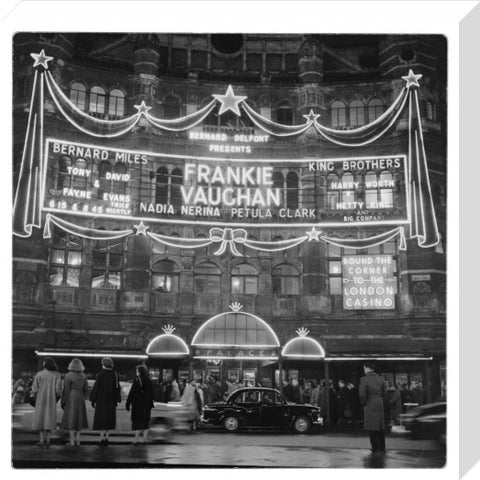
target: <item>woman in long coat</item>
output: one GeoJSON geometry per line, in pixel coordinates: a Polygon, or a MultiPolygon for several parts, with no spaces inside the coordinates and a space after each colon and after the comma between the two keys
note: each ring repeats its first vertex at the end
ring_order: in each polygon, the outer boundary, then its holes
{"type": "Polygon", "coordinates": [[[385,382],[383,378],[374,372],[375,367],[373,363],[366,363],[364,367],[365,376],[360,379],[359,394],[360,400],[364,408],[364,429],[369,431],[372,451],[385,451],[385,430],[384,407],[384,403],[383,399],[385,386],[385,382]]]}
{"type": "Polygon", "coordinates": [[[84,367],[80,359],[74,358],[70,363],[68,367],[69,373],[67,373],[64,379],[64,385],[61,402],[64,412],[61,424],[61,428],[69,431],[70,440],[66,445],[73,446],[80,446],[80,435],[82,429],[88,428],[87,416],[85,402],[85,396],[88,390],[88,384],[86,376],[83,372],[84,367]]]}
{"type": "Polygon", "coordinates": [[[137,368],[137,374],[132,383],[126,402],[126,410],[129,411],[132,406],[131,416],[132,424],[132,428],[135,432],[135,439],[133,443],[135,445],[146,443],[151,415],[151,410],[154,406],[154,398],[153,385],[150,379],[147,367],[140,364],[137,368]],[[144,437],[140,443],[140,434],[144,437]]]}
{"type": "Polygon", "coordinates": [[[102,370],[98,373],[92,390],[90,394],[90,401],[95,410],[93,425],[93,430],[100,430],[100,445],[107,446],[109,441],[109,431],[116,428],[116,407],[121,401],[121,395],[118,375],[113,369],[113,361],[109,358],[102,359],[102,370]]]}
{"type": "Polygon", "coordinates": [[[32,387],[31,395],[35,397],[35,409],[33,417],[33,429],[39,431],[39,441],[36,446],[49,448],[50,444],[50,432],[57,429],[57,414],[56,405],[61,393],[61,375],[57,370],[57,366],[54,360],[50,357],[46,357],[43,361],[43,369],[35,376],[32,387]]]}

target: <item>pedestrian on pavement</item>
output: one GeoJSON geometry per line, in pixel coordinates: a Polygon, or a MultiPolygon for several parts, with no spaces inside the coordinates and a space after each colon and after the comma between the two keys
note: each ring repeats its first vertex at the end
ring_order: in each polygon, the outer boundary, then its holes
{"type": "Polygon", "coordinates": [[[309,381],[307,383],[306,381],[306,386],[303,390],[303,403],[305,404],[309,404],[311,403],[312,387],[312,383],[313,382],[309,381]]]}
{"type": "Polygon", "coordinates": [[[197,390],[196,381],[190,380],[185,389],[184,393],[182,397],[182,403],[184,407],[187,412],[188,417],[188,421],[191,422],[191,426],[190,431],[192,432],[196,431],[197,426],[200,419],[202,408],[201,399],[200,395],[197,390]]]}
{"type": "Polygon", "coordinates": [[[174,378],[171,383],[170,401],[174,402],[178,402],[180,399],[180,390],[177,382],[174,378]]]}
{"type": "Polygon", "coordinates": [[[15,407],[16,405],[21,404],[24,402],[24,389],[22,386],[18,386],[15,392],[12,397],[12,407],[16,408],[15,407]]]}
{"type": "Polygon", "coordinates": [[[86,375],[83,373],[85,369],[80,359],[74,358],[70,363],[68,367],[69,373],[65,374],[64,384],[61,401],[61,405],[64,411],[61,423],[61,428],[69,431],[69,439],[68,446],[80,446],[80,440],[81,430],[88,428],[87,416],[85,402],[85,398],[88,391],[88,384],[86,375]]]}
{"type": "Polygon", "coordinates": [[[338,417],[336,428],[339,432],[342,430],[347,420],[347,412],[350,420],[351,414],[350,395],[344,380],[338,380],[338,388],[336,400],[338,417]]]}
{"type": "Polygon", "coordinates": [[[319,406],[319,387],[314,380],[313,382],[312,380],[311,385],[310,404],[315,406],[319,406]]]}
{"type": "Polygon", "coordinates": [[[109,444],[109,431],[115,429],[116,425],[116,407],[121,401],[121,394],[118,374],[114,370],[114,365],[112,359],[107,357],[102,359],[102,370],[98,373],[92,390],[90,394],[90,401],[95,410],[93,425],[93,430],[100,430],[100,446],[106,446],[109,444]]]}
{"type": "Polygon", "coordinates": [[[33,429],[39,431],[39,441],[36,446],[49,448],[51,431],[56,430],[57,426],[57,417],[56,404],[60,397],[62,384],[61,377],[55,362],[52,357],[45,357],[43,361],[43,369],[35,376],[32,387],[31,394],[35,399],[35,409],[33,417],[33,429]]]}
{"type": "Polygon", "coordinates": [[[360,379],[359,396],[364,409],[364,429],[369,432],[370,436],[371,447],[373,452],[381,451],[385,451],[385,429],[384,408],[383,395],[384,397],[385,382],[383,378],[374,372],[375,366],[372,362],[368,362],[364,364],[365,375],[360,379]]]}
{"type": "Polygon", "coordinates": [[[395,385],[391,385],[387,390],[388,394],[388,398],[390,409],[390,420],[392,425],[399,425],[399,416],[402,412],[402,405],[400,392],[395,385]]]}
{"type": "Polygon", "coordinates": [[[154,406],[154,400],[153,385],[149,375],[148,368],[144,365],[138,365],[136,368],[136,374],[126,400],[126,410],[130,412],[130,406],[132,409],[131,413],[132,429],[135,433],[135,437],[133,445],[145,444],[147,439],[148,432],[150,425],[151,411],[154,406]],[[142,435],[142,439],[140,441],[140,435],[142,435]]]}

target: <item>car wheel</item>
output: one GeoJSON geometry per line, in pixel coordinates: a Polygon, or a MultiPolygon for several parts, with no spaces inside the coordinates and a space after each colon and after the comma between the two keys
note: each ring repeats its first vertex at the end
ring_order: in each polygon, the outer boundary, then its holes
{"type": "Polygon", "coordinates": [[[239,419],[236,417],[231,415],[226,417],[225,416],[223,423],[224,428],[229,432],[235,432],[239,430],[240,424],[239,419]]]}
{"type": "Polygon", "coordinates": [[[310,430],[311,426],[311,422],[307,417],[303,416],[300,416],[295,419],[294,423],[293,428],[296,433],[306,433],[310,430]]]}

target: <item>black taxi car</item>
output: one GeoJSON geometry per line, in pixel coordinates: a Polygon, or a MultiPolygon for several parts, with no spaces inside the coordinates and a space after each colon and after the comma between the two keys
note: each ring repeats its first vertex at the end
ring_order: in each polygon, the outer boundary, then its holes
{"type": "Polygon", "coordinates": [[[203,422],[214,425],[221,425],[229,432],[235,432],[242,428],[280,428],[291,429],[298,433],[306,433],[314,426],[322,425],[323,420],[320,414],[320,408],[310,405],[296,404],[287,402],[280,392],[276,389],[260,387],[246,387],[234,391],[225,401],[207,404],[204,409],[203,422]]]}

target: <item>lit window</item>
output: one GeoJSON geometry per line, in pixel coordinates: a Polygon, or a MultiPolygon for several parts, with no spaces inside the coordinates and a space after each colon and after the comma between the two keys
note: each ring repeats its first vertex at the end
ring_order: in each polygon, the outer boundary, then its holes
{"type": "Polygon", "coordinates": [[[92,288],[121,289],[122,284],[122,278],[124,258],[124,239],[116,239],[114,240],[100,240],[96,242],[93,254],[93,261],[91,285],[92,288]]]}
{"type": "Polygon", "coordinates": [[[123,117],[125,113],[125,95],[121,90],[117,89],[110,90],[109,99],[109,109],[108,114],[116,117],[123,117]]]}
{"type": "Polygon", "coordinates": [[[383,171],[380,175],[380,200],[382,208],[393,208],[394,204],[394,199],[393,188],[394,182],[392,174],[388,171],[383,171]]]}
{"type": "Polygon", "coordinates": [[[180,102],[177,97],[173,95],[168,95],[165,99],[163,103],[163,108],[164,118],[168,119],[172,119],[180,117],[180,102]]]}
{"type": "Polygon", "coordinates": [[[70,92],[70,101],[75,105],[81,110],[85,110],[86,106],[86,87],[82,83],[76,82],[71,85],[70,92]]]}
{"type": "Polygon", "coordinates": [[[105,112],[106,94],[104,88],[97,86],[93,86],[90,91],[89,106],[89,112],[100,114],[104,114],[105,112]]]}
{"type": "Polygon", "coordinates": [[[51,285],[56,286],[64,285],[74,287],[79,287],[80,272],[82,261],[82,240],[79,238],[67,233],[59,228],[55,228],[52,241],[52,248],[50,254],[50,259],[49,280],[51,285]]]}
{"type": "Polygon", "coordinates": [[[195,293],[220,293],[221,274],[219,268],[215,264],[211,263],[203,263],[196,266],[194,270],[195,293]]]}
{"type": "Polygon", "coordinates": [[[171,293],[179,291],[179,270],[175,263],[169,260],[161,260],[152,265],[152,290],[158,293],[171,293]]]}
{"type": "Polygon", "coordinates": [[[277,118],[277,122],[284,125],[292,125],[293,123],[293,112],[291,107],[289,103],[287,102],[283,102],[278,105],[276,112],[277,118]]]}
{"type": "Polygon", "coordinates": [[[272,270],[272,286],[273,294],[278,296],[281,295],[299,295],[299,274],[298,270],[294,266],[283,264],[279,265],[272,270]]]}
{"type": "Polygon", "coordinates": [[[377,176],[375,172],[366,172],[365,179],[365,201],[368,206],[374,204],[378,201],[378,191],[377,189],[378,185],[377,176]]]}
{"type": "Polygon", "coordinates": [[[232,294],[257,294],[258,282],[258,274],[255,268],[247,264],[240,264],[232,269],[231,280],[231,290],[232,294]]]}
{"type": "MultiPolygon", "coordinates": [[[[118,194],[122,194],[125,195],[127,191],[128,183],[122,180],[121,179],[125,177],[120,177],[116,176],[117,180],[112,180],[111,192],[118,194]]],[[[120,175],[125,175],[127,172],[127,165],[121,162],[117,162],[114,166],[113,173],[120,175]]]]}
{"type": "Polygon", "coordinates": [[[346,107],[344,103],[340,101],[334,101],[331,106],[331,123],[333,127],[342,127],[346,126],[346,107]]]}
{"type": "Polygon", "coordinates": [[[365,124],[365,111],[364,104],[359,100],[354,100],[349,106],[349,117],[350,123],[349,121],[350,126],[355,127],[361,126],[365,124]]]}
{"type": "Polygon", "coordinates": [[[99,186],[98,193],[98,198],[103,199],[103,193],[109,193],[111,188],[112,180],[107,178],[107,173],[110,174],[112,173],[112,165],[107,161],[103,161],[99,164],[98,171],[99,186]]]}
{"type": "Polygon", "coordinates": [[[340,195],[338,190],[336,187],[339,180],[337,174],[328,174],[327,179],[327,204],[329,209],[336,210],[336,205],[339,201],[340,195]]]}
{"type": "Polygon", "coordinates": [[[368,123],[372,122],[382,115],[384,111],[384,107],[383,103],[380,99],[374,98],[368,103],[368,123]]]}
{"type": "Polygon", "coordinates": [[[71,188],[71,173],[69,173],[68,169],[72,164],[70,157],[62,156],[59,161],[59,164],[57,178],[57,187],[60,191],[64,188],[71,188]]]}
{"type": "Polygon", "coordinates": [[[298,208],[299,204],[299,186],[298,175],[294,172],[289,172],[287,175],[287,183],[286,198],[287,208],[292,209],[298,208]]]}
{"type": "Polygon", "coordinates": [[[347,172],[342,175],[342,184],[348,188],[341,190],[341,202],[351,202],[355,201],[355,192],[353,189],[353,184],[355,180],[353,174],[349,172],[347,172]]]}

